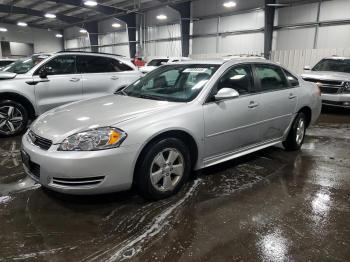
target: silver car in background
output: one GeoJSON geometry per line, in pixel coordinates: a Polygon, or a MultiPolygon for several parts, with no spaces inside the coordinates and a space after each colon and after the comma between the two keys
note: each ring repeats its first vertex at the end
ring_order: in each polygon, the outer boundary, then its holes
{"type": "Polygon", "coordinates": [[[137,80],[142,75],[131,62],[124,58],[119,56],[99,53],[75,52],[59,52],[52,54],[37,54],[30,57],[21,59],[9,65],[0,72],[0,136],[16,135],[22,132],[27,126],[28,121],[55,107],[68,103],[84,99],[87,99],[113,93],[137,80]]]}
{"type": "Polygon", "coordinates": [[[45,187],[64,193],[75,194],[95,194],[112,192],[129,189],[134,185],[142,196],[152,199],[161,199],[176,193],[186,181],[191,171],[211,166],[282,142],[287,151],[300,149],[304,139],[305,129],[318,118],[321,108],[320,94],[317,85],[304,81],[278,65],[261,59],[237,59],[226,61],[192,61],[166,65],[155,70],[116,94],[66,105],[47,112],[36,120],[22,139],[22,155],[25,171],[31,177],[45,187]]]}
{"type": "Polygon", "coordinates": [[[307,81],[316,83],[320,88],[321,92],[322,102],[324,105],[347,108],[350,108],[350,57],[342,57],[332,56],[334,57],[324,58],[319,62],[311,69],[307,66],[304,68],[305,72],[302,76],[303,79],[307,81]]]}

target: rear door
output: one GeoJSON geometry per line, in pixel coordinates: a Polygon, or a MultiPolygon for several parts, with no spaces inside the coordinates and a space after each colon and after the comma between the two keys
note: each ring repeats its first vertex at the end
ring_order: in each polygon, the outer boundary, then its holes
{"type": "Polygon", "coordinates": [[[51,109],[64,104],[82,99],[82,87],[81,74],[77,73],[76,66],[76,57],[73,55],[61,55],[51,59],[37,70],[36,71],[33,76],[33,80],[36,84],[35,89],[36,102],[40,113],[44,112],[51,109]],[[39,72],[43,69],[47,70],[47,78],[44,82],[39,76],[39,72]]]}
{"type": "Polygon", "coordinates": [[[297,86],[298,84],[293,86],[290,80],[289,82],[282,68],[276,65],[259,63],[254,65],[255,75],[258,84],[259,92],[258,100],[259,108],[258,112],[259,112],[260,121],[259,130],[262,141],[270,141],[282,138],[283,135],[292,120],[296,106],[298,97],[297,86]]]}
{"type": "Polygon", "coordinates": [[[77,56],[77,65],[78,71],[82,73],[83,85],[83,98],[86,99],[105,95],[112,94],[117,90],[133,82],[139,78],[139,73],[129,66],[114,58],[99,56],[83,55],[85,56],[79,55],[81,56],[77,56]]]}

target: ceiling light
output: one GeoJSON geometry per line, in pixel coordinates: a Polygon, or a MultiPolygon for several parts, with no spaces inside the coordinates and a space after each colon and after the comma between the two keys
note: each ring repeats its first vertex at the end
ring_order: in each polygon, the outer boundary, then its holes
{"type": "Polygon", "coordinates": [[[121,24],[119,23],[114,23],[113,22],[112,27],[116,28],[120,28],[121,26],[121,24]]]}
{"type": "Polygon", "coordinates": [[[18,22],[17,25],[22,27],[26,27],[27,25],[27,23],[23,22],[18,22]]]}
{"type": "Polygon", "coordinates": [[[0,27],[0,32],[7,32],[8,31],[7,28],[0,27]]]}
{"type": "Polygon", "coordinates": [[[97,6],[98,3],[96,1],[88,0],[89,1],[84,1],[84,5],[92,7],[97,6]]]}
{"type": "Polygon", "coordinates": [[[223,6],[227,8],[231,8],[236,7],[236,2],[232,1],[228,1],[228,2],[223,3],[223,6]]]}
{"type": "Polygon", "coordinates": [[[87,33],[87,30],[85,29],[80,29],[80,31],[78,32],[85,34],[83,33],[87,33]]]}
{"type": "Polygon", "coordinates": [[[62,38],[64,36],[61,34],[56,34],[57,39],[58,38],[62,38]]]}
{"type": "Polygon", "coordinates": [[[54,14],[49,13],[45,14],[45,17],[48,18],[52,19],[56,18],[56,15],[54,14]]]}
{"type": "Polygon", "coordinates": [[[167,16],[163,14],[161,14],[156,17],[158,20],[166,20],[167,18],[167,16]]]}

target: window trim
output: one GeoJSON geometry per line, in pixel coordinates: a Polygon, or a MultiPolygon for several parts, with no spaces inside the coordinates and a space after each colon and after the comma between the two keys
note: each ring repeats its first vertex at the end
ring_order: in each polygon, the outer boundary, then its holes
{"type": "Polygon", "coordinates": [[[252,86],[251,86],[252,92],[247,94],[241,95],[238,97],[234,98],[230,98],[223,100],[222,101],[227,101],[234,100],[238,99],[242,97],[246,97],[250,96],[255,95],[258,93],[258,89],[256,88],[257,84],[255,76],[254,68],[252,63],[246,63],[238,63],[231,66],[224,71],[216,81],[211,88],[211,89],[206,98],[204,103],[202,104],[204,105],[221,102],[221,101],[214,101],[210,100],[213,95],[213,90],[217,87],[218,83],[225,74],[230,70],[235,67],[244,65],[250,67],[252,75],[252,86]]]}
{"type": "Polygon", "coordinates": [[[48,76],[54,76],[69,75],[80,74],[77,71],[77,57],[76,55],[72,55],[64,54],[65,55],[60,55],[54,56],[52,57],[38,68],[35,71],[32,76],[38,76],[40,72],[41,69],[43,68],[54,59],[64,57],[74,57],[75,65],[74,64],[75,71],[74,73],[66,74],[51,74],[53,75],[48,74],[48,76]]]}

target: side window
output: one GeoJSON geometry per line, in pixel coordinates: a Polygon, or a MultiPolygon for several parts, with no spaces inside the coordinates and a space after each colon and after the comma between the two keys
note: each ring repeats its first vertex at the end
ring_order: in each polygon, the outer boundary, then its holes
{"type": "Polygon", "coordinates": [[[94,56],[78,56],[77,61],[77,66],[78,72],[83,73],[97,73],[116,72],[120,72],[119,68],[116,68],[115,63],[115,59],[110,58],[106,57],[94,56]]]}
{"type": "Polygon", "coordinates": [[[35,74],[38,74],[41,69],[43,68],[47,71],[47,75],[58,75],[71,74],[75,74],[76,72],[76,61],[75,56],[59,56],[54,58],[37,70],[35,74]]]}
{"type": "Polygon", "coordinates": [[[133,68],[132,68],[126,64],[121,61],[114,59],[113,60],[113,67],[115,68],[116,72],[129,71],[133,71],[133,68]]]}
{"type": "Polygon", "coordinates": [[[286,70],[284,70],[286,76],[288,81],[292,87],[294,87],[299,86],[299,82],[297,78],[289,72],[286,70]]]}
{"type": "Polygon", "coordinates": [[[258,64],[255,66],[256,70],[257,78],[260,80],[261,86],[262,91],[269,91],[282,89],[287,88],[289,87],[288,83],[282,70],[282,69],[276,66],[272,65],[264,65],[258,64]]]}
{"type": "Polygon", "coordinates": [[[218,91],[223,88],[230,88],[234,89],[241,95],[247,94],[252,92],[253,88],[253,80],[252,71],[250,65],[238,65],[230,69],[222,76],[217,85],[217,91],[218,91]]]}

